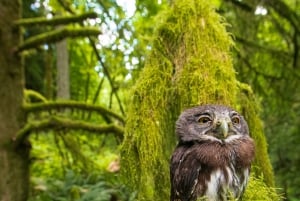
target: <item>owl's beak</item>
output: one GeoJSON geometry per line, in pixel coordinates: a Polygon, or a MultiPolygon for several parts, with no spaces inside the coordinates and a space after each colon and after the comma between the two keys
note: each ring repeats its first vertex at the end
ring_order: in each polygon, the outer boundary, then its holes
{"type": "Polygon", "coordinates": [[[219,130],[222,134],[223,136],[222,137],[226,138],[228,136],[228,132],[229,128],[228,127],[228,122],[224,119],[220,119],[222,120],[217,121],[217,125],[220,130],[219,130]]]}

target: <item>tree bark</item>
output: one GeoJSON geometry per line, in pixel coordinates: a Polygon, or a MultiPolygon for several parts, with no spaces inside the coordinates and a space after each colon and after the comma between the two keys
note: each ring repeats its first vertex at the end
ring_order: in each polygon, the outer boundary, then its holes
{"type": "Polygon", "coordinates": [[[24,124],[24,116],[22,111],[22,107],[24,83],[24,78],[22,63],[20,56],[14,53],[20,42],[20,32],[19,28],[13,25],[13,21],[20,19],[21,13],[21,0],[1,0],[0,5],[0,84],[0,134],[0,201],[26,201],[28,196],[29,176],[29,147],[24,144],[19,147],[14,146],[13,141],[18,131],[24,124]]]}
{"type": "Polygon", "coordinates": [[[67,39],[65,39],[61,41],[56,43],[57,61],[56,63],[57,67],[57,99],[62,99],[66,100],[70,99],[70,95],[69,66],[69,58],[67,44],[67,39]]]}
{"type": "Polygon", "coordinates": [[[44,93],[45,91],[45,96],[48,100],[52,100],[53,98],[53,78],[52,80],[53,73],[52,56],[49,52],[50,51],[46,51],[44,52],[45,68],[45,79],[44,77],[45,82],[45,86],[44,93]]]}

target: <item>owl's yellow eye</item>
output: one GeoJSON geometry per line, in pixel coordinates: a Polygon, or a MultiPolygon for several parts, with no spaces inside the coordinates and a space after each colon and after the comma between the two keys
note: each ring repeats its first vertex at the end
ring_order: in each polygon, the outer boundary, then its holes
{"type": "Polygon", "coordinates": [[[240,118],[237,116],[234,116],[234,118],[233,116],[231,120],[233,124],[240,124],[240,118]]]}
{"type": "Polygon", "coordinates": [[[208,123],[212,121],[210,117],[206,116],[200,116],[200,119],[199,117],[198,121],[200,124],[204,124],[208,123]]]}

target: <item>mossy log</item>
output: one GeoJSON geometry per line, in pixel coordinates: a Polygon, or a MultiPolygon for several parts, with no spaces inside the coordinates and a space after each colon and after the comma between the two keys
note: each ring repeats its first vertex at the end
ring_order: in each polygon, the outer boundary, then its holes
{"type": "Polygon", "coordinates": [[[128,110],[124,142],[122,146],[122,170],[124,179],[133,190],[137,191],[137,200],[153,200],[162,201],[169,200],[170,183],[169,178],[169,161],[171,153],[176,145],[175,131],[175,122],[181,111],[192,106],[204,104],[221,104],[228,105],[243,113],[249,123],[251,134],[256,143],[256,159],[252,176],[259,179],[266,186],[260,187],[260,182],[252,183],[247,190],[245,200],[264,200],[269,196],[269,200],[278,200],[275,192],[272,186],[274,182],[272,169],[267,152],[267,146],[261,122],[258,115],[258,106],[251,93],[250,87],[237,81],[232,63],[230,49],[234,44],[230,35],[226,32],[224,20],[215,12],[208,1],[202,0],[178,0],[173,3],[172,7],[162,15],[162,21],[157,30],[157,34],[152,46],[152,51],[148,57],[143,71],[132,91],[132,100],[128,110]],[[261,195],[255,193],[259,188],[261,195]]]}

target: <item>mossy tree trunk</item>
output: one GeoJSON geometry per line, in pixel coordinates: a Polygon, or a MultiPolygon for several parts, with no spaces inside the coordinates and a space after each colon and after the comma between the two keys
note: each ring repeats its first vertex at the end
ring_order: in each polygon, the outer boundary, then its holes
{"type": "Polygon", "coordinates": [[[0,80],[0,109],[0,162],[0,201],[27,201],[29,181],[29,173],[28,146],[24,145],[17,147],[14,146],[13,139],[15,138],[18,131],[24,124],[24,120],[22,112],[23,90],[23,71],[20,57],[14,53],[20,41],[20,33],[19,28],[13,25],[14,21],[19,19],[21,14],[21,2],[18,0],[1,0],[0,3],[0,80]]]}
{"type": "Polygon", "coordinates": [[[229,49],[233,46],[232,39],[225,29],[225,24],[222,19],[211,6],[209,1],[203,0],[179,0],[173,2],[172,8],[165,12],[163,21],[158,27],[157,35],[152,47],[152,51],[147,60],[144,70],[132,91],[132,101],[128,108],[127,121],[125,131],[125,138],[122,149],[122,164],[123,174],[129,185],[138,193],[137,200],[159,200],[164,201],[169,199],[170,182],[169,177],[169,162],[170,156],[176,144],[175,133],[175,122],[182,110],[196,105],[207,104],[221,104],[228,105],[238,110],[245,115],[250,127],[251,135],[255,140],[257,157],[255,163],[255,176],[264,175],[264,180],[253,180],[250,191],[245,197],[245,200],[274,200],[274,191],[268,189],[273,183],[273,173],[268,156],[266,143],[258,113],[257,106],[250,88],[246,85],[239,83],[236,78],[229,49]],[[267,191],[260,191],[263,185],[267,191]]]}

